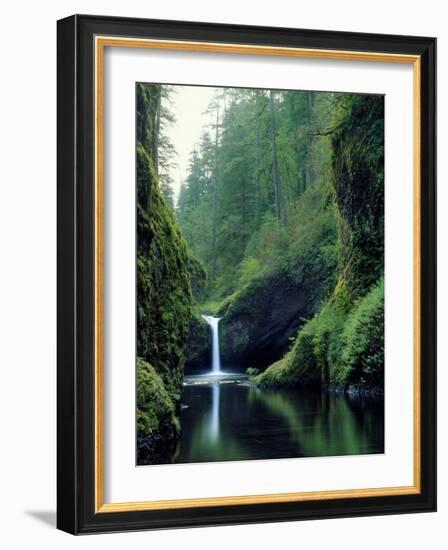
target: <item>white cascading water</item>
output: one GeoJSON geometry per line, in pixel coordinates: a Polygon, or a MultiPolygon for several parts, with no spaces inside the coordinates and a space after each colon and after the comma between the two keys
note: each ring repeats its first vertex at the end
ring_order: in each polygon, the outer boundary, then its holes
{"type": "Polygon", "coordinates": [[[202,315],[205,321],[210,325],[212,333],[212,374],[216,375],[221,373],[220,360],[219,339],[218,324],[221,318],[206,315],[202,315]]]}

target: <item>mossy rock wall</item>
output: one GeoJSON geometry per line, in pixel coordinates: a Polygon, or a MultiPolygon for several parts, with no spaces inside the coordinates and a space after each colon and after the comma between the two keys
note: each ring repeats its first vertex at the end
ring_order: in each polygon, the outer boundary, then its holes
{"type": "Polygon", "coordinates": [[[287,274],[279,273],[254,280],[222,307],[218,314],[223,316],[219,326],[220,330],[220,338],[221,360],[223,366],[236,367],[242,366],[247,367],[264,368],[275,358],[280,356],[287,350],[290,343],[289,338],[296,334],[300,323],[300,318],[310,314],[309,305],[306,301],[305,294],[302,287],[294,282],[287,274]]]}
{"type": "Polygon", "coordinates": [[[137,357],[136,371],[137,405],[137,463],[141,465],[156,462],[164,462],[169,461],[176,444],[180,429],[179,421],[176,415],[176,404],[168,393],[162,380],[153,367],[142,359],[137,357]]]}
{"type": "Polygon", "coordinates": [[[332,137],[332,158],[333,182],[338,215],[338,230],[340,246],[340,268],[348,289],[353,299],[366,294],[372,285],[378,281],[384,270],[384,96],[352,96],[348,95],[345,99],[343,107],[348,110],[343,123],[339,125],[332,137]]]}
{"type": "Polygon", "coordinates": [[[212,339],[210,327],[201,317],[199,314],[194,314],[191,318],[189,328],[189,332],[187,342],[187,351],[185,361],[185,374],[194,374],[210,370],[211,366],[211,349],[212,339]]]}
{"type": "Polygon", "coordinates": [[[177,412],[182,388],[186,342],[191,314],[191,294],[187,247],[176,225],[173,214],[166,205],[161,195],[153,165],[154,151],[154,123],[156,111],[160,102],[160,86],[137,84],[137,355],[150,365],[160,379],[177,412]]]}
{"type": "Polygon", "coordinates": [[[321,385],[346,388],[352,385],[361,385],[365,387],[382,387],[384,368],[384,115],[384,99],[379,96],[347,96],[343,99],[345,114],[343,120],[337,127],[332,139],[333,155],[333,184],[338,225],[339,279],[330,298],[323,302],[319,312],[298,332],[291,350],[279,361],[272,364],[266,371],[255,378],[258,384],[289,384],[302,386],[321,385]]]}
{"type": "Polygon", "coordinates": [[[290,348],[292,340],[302,325],[317,312],[323,300],[329,295],[334,285],[337,263],[336,240],[337,236],[333,208],[328,206],[322,198],[326,193],[321,189],[308,188],[302,197],[302,204],[308,208],[303,214],[303,225],[273,270],[254,278],[239,291],[227,299],[217,311],[222,318],[220,325],[220,335],[222,364],[233,367],[241,364],[245,367],[263,369],[280,357],[290,348]]]}
{"type": "Polygon", "coordinates": [[[198,305],[205,297],[208,286],[208,277],[207,272],[202,262],[190,254],[188,267],[194,304],[194,311],[189,324],[189,330],[186,349],[185,368],[185,374],[192,374],[201,373],[210,369],[211,363],[211,334],[210,327],[201,316],[198,305]]]}
{"type": "Polygon", "coordinates": [[[365,297],[359,299],[352,306],[348,300],[348,291],[339,286],[338,290],[324,306],[321,311],[300,330],[291,350],[279,361],[270,366],[265,372],[256,377],[258,384],[282,384],[302,386],[336,386],[342,388],[360,384],[368,388],[382,386],[384,370],[384,280],[380,280],[365,297]]]}

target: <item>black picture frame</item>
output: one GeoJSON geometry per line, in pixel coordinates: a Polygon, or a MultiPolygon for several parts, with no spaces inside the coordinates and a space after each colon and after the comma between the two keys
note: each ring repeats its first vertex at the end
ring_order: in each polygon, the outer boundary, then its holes
{"type": "Polygon", "coordinates": [[[78,15],[57,21],[58,152],[57,156],[58,200],[58,264],[58,356],[57,409],[58,423],[57,490],[58,496],[57,527],[72,534],[314,519],[436,511],[436,123],[436,42],[435,38],[262,27],[78,15]],[[94,165],[95,161],[94,94],[94,39],[96,35],[284,47],[416,55],[421,59],[421,211],[421,273],[420,304],[421,372],[420,387],[421,465],[420,492],[415,494],[247,504],[152,510],[117,511],[97,513],[95,509],[95,381],[94,375],[95,249],[94,165]]]}

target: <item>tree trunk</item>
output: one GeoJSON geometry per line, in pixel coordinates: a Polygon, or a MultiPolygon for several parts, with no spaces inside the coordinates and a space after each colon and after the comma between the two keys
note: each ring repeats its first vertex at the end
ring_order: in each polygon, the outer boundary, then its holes
{"type": "MultiPolygon", "coordinates": [[[[311,161],[311,152],[313,141],[313,137],[309,132],[308,137],[307,153],[306,172],[306,178],[308,185],[313,184],[315,180],[315,173],[311,161]]],[[[312,126],[312,115],[314,100],[314,96],[313,92],[307,92],[307,117],[308,127],[311,128],[312,126]]]]}
{"type": "Polygon", "coordinates": [[[273,174],[274,186],[275,204],[275,208],[277,223],[280,224],[281,218],[281,207],[282,203],[281,192],[281,184],[278,163],[277,147],[276,136],[276,123],[274,105],[273,91],[270,89],[269,96],[270,100],[271,120],[272,153],[273,157],[273,174]]]}
{"type": "Polygon", "coordinates": [[[217,102],[216,107],[216,117],[215,140],[215,155],[214,178],[213,196],[212,213],[212,279],[214,282],[216,275],[216,271],[217,255],[216,251],[217,229],[217,223],[218,183],[218,157],[219,135],[219,105],[217,102]]]}
{"type": "Polygon", "coordinates": [[[259,226],[260,199],[260,141],[259,122],[257,116],[256,123],[256,162],[255,185],[255,226],[257,230],[259,226]]]}

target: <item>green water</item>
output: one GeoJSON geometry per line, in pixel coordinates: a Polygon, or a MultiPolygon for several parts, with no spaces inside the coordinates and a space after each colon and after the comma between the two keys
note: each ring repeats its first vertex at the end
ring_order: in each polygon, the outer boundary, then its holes
{"type": "Polygon", "coordinates": [[[191,378],[183,391],[181,422],[183,432],[172,461],[178,463],[328,456],[384,453],[384,400],[365,397],[351,397],[309,390],[277,389],[263,389],[254,387],[241,380],[231,382],[198,384],[191,378]]]}

